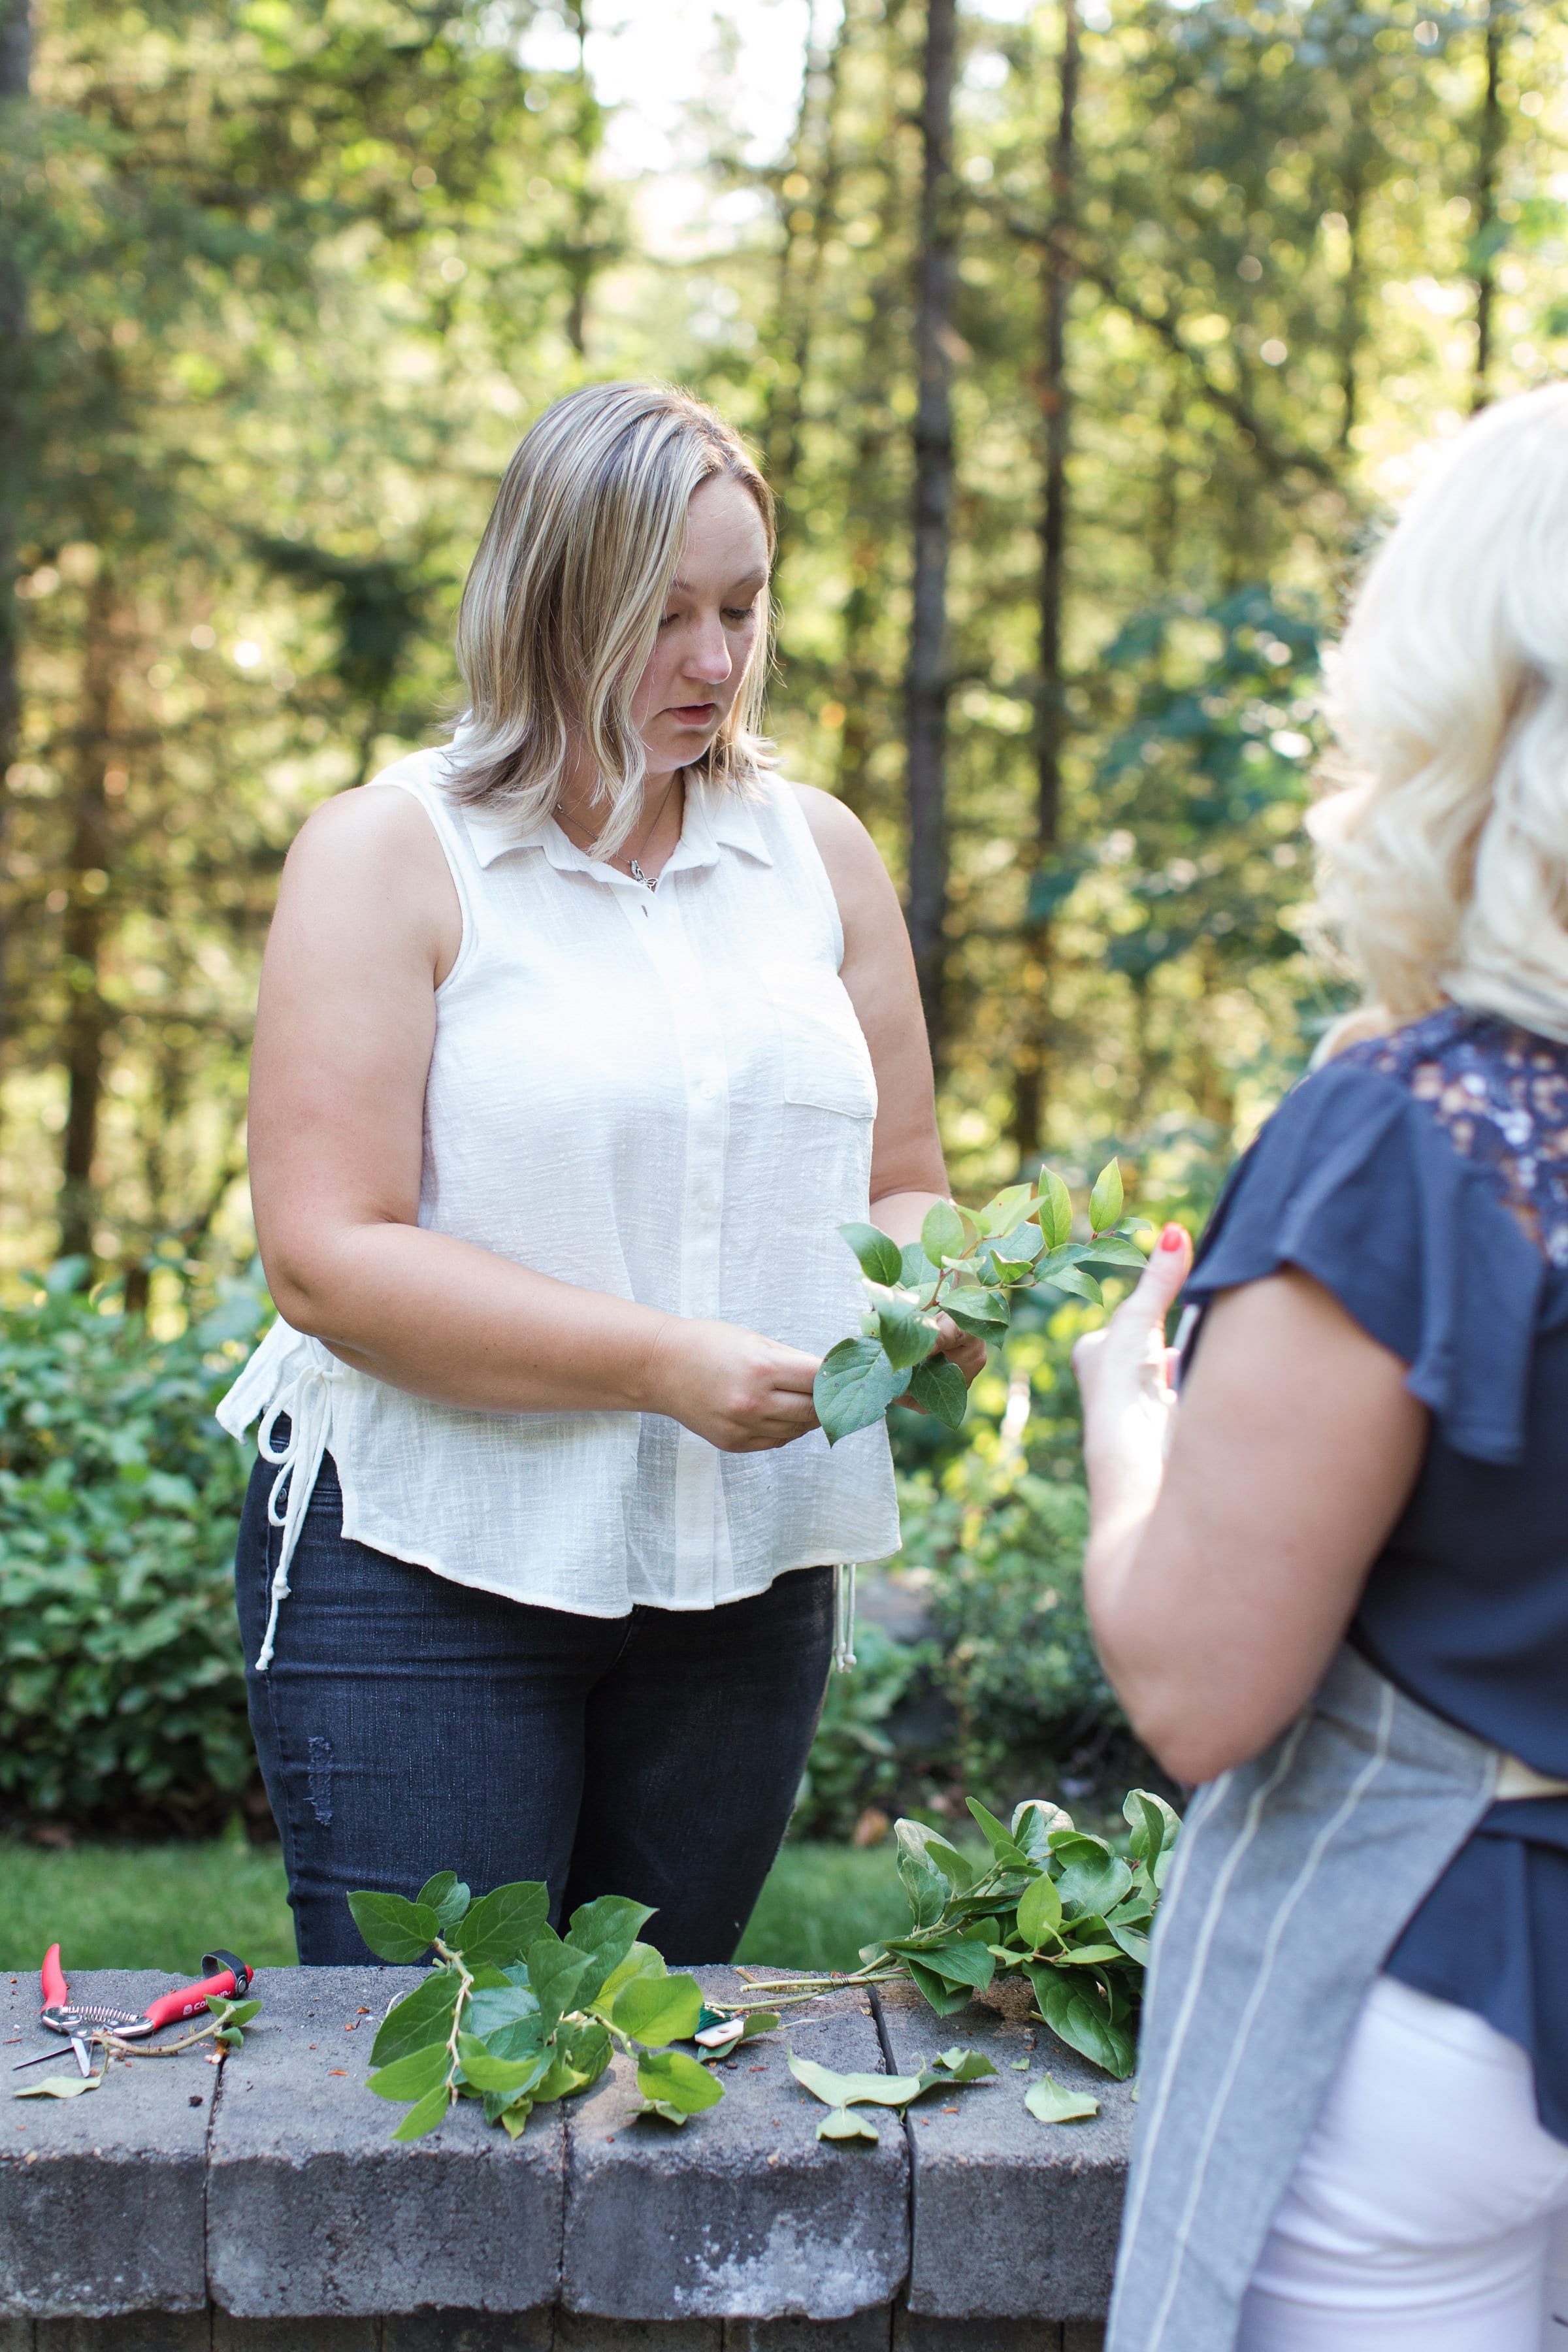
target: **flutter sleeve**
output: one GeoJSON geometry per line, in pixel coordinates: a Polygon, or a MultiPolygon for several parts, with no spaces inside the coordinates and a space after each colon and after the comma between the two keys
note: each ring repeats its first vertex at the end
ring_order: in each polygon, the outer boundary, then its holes
{"type": "Polygon", "coordinates": [[[1544,1260],[1492,1191],[1481,1169],[1462,1156],[1430,1110],[1394,1078],[1354,1066],[1331,1063],[1298,1086],[1233,1171],[1204,1237],[1185,1296],[1201,1311],[1185,1360],[1201,1339],[1202,1311],[1217,1295],[1293,1265],[1321,1283],[1372,1337],[1407,1363],[1409,1391],[1430,1409],[1447,1443],[1460,1454],[1504,1465],[1521,1459],[1531,1359],[1545,1275],[1544,1260]]]}

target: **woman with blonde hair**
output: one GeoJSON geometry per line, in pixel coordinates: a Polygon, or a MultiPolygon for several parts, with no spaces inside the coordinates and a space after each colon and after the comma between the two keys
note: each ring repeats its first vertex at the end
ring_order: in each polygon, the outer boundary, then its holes
{"type": "MultiPolygon", "coordinates": [[[[898,1546],[886,1430],[867,1430],[828,1452],[811,1403],[819,1357],[858,1321],[860,1276],[835,1226],[868,1216],[903,1240],[946,1190],[919,996],[899,905],[868,835],[840,803],[773,774],[758,729],[766,669],[773,509],[764,480],[735,432],[682,392],[625,383],[578,390],[540,417],[509,467],[465,591],[457,641],[469,706],[449,748],[417,752],[315,813],[289,854],[264,969],[252,1079],[251,1175],[262,1256],[281,1315],[221,1409],[231,1432],[261,1423],[236,1568],[256,1741],[284,1849],[301,1960],[341,1964],[367,1958],[343,1897],[367,1885],[412,1894],[444,1867],[480,1890],[518,1878],[548,1881],[554,1918],[606,1892],[655,1905],[658,1944],[686,1961],[730,1956],[785,1829],[826,1683],[839,1566],[898,1546]]],[[[972,1378],[984,1351],[947,1326],[945,1349],[972,1378]]]]}
{"type": "Polygon", "coordinates": [[[1188,1269],[1185,1235],[1169,1227],[1133,1296],[1079,1356],[1093,1518],[1086,1583],[1104,1660],[1137,1727],[1177,1777],[1198,1784],[1156,1936],[1131,2178],[1109,2342],[1113,2352],[1531,2352],[1568,2342],[1568,387],[1509,401],[1470,425],[1418,490],[1369,571],[1330,676],[1346,777],[1316,813],[1325,897],[1367,997],[1234,1171],[1185,1286],[1193,1315],[1176,1409],[1163,1326],[1188,1269]]]}

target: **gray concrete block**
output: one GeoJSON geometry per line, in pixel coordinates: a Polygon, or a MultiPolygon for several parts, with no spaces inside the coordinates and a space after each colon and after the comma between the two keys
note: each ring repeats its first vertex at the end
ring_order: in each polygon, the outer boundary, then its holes
{"type": "Polygon", "coordinates": [[[977,2004],[948,2019],[937,2019],[912,1987],[889,1986],[877,1994],[897,2072],[911,2073],[944,2047],[973,2046],[992,2057],[1000,2071],[989,2083],[942,2096],[933,2093],[908,2112],[913,2168],[913,2242],[908,2299],[911,2315],[960,2319],[1099,2318],[1108,2308],[1134,2112],[1130,2084],[1117,2084],[1066,2049],[1042,2024],[1001,2017],[977,2004]],[[1100,2116],[1081,2124],[1041,2126],[1023,2107],[1026,2088],[1047,2071],[1063,2085],[1088,2091],[1100,2102],[1100,2116]],[[1029,2056],[1028,2072],[1013,2071],[1013,2060],[1029,2056]]]}
{"type": "Polygon", "coordinates": [[[182,2315],[143,2313],[96,2319],[43,2320],[37,2323],[34,2352],[211,2352],[210,2314],[205,2312],[182,2315]]]}
{"type": "Polygon", "coordinates": [[[727,2320],[723,2326],[723,2352],[890,2352],[892,2315],[890,2307],[878,2307],[838,2320],[784,2318],[771,2320],[727,2320]]]}
{"type": "MultiPolygon", "coordinates": [[[[837,1991],[818,2010],[785,2011],[787,2023],[720,2069],[725,2100],[679,2130],[656,2119],[632,2120],[637,2099],[633,2063],[620,2057],[591,2095],[572,2104],[567,2118],[568,2177],[562,2300],[568,2309],[625,2318],[694,2317],[837,2319],[893,2301],[909,2264],[908,2151],[896,2117],[880,2118],[880,2144],[818,2142],[815,2135],[821,2106],[787,2074],[786,2046],[843,2071],[883,2071],[880,2045],[866,1994],[837,1991]]],[[[709,1993],[730,1991],[740,1981],[730,1969],[697,1970],[709,1993]]]]}
{"type": "Polygon", "coordinates": [[[952,2319],[917,2315],[901,2306],[896,2313],[892,2352],[1063,2352],[1064,2332],[1061,2323],[1037,2319],[952,2319]]]}
{"type": "MultiPolygon", "coordinates": [[[[205,2143],[216,2071],[195,2051],[174,2061],[142,2057],[114,2068],[100,2089],[68,2101],[5,2098],[0,2113],[0,2310],[14,2317],[87,2317],[145,2310],[176,2313],[198,2310],[206,2301],[203,2249],[205,2143]]],[[[29,1974],[0,1979],[0,2047],[7,2095],[21,2080],[9,2068],[37,2049],[53,2048],[57,2059],[29,2074],[75,2074],[70,2045],[41,2032],[37,1978],[29,1974]]],[[[79,2000],[137,2011],[179,1979],[153,1972],[69,1971],[72,1995],[79,2000]]]]}
{"type": "Polygon", "coordinates": [[[379,2352],[552,2352],[554,2314],[548,2306],[532,2311],[506,2315],[446,2310],[387,2315],[383,2322],[379,2352]]]}
{"type": "Polygon", "coordinates": [[[559,2108],[538,2109],[517,2142],[486,2124],[476,2102],[460,2102],[434,2134],[405,2146],[388,2138],[403,2111],[365,2091],[374,2029],[390,2002],[419,1979],[416,1969],[300,1969],[260,1970],[254,1990],[269,2026],[227,2061],[210,2138],[207,2201],[207,2268],[214,2304],[240,2318],[371,2315],[447,2307],[460,2313],[528,2312],[557,2298],[563,2208],[563,2144],[559,2108]]]}
{"type": "Polygon", "coordinates": [[[716,2320],[695,2319],[667,2321],[619,2320],[561,2311],[555,2314],[554,2352],[722,2352],[722,2323],[716,2320]]]}
{"type": "Polygon", "coordinates": [[[1063,2329],[1063,2352],[1103,2352],[1106,2333],[1105,2325],[1100,2320],[1076,2320],[1065,2323],[1063,2329]]]}
{"type": "Polygon", "coordinates": [[[0,2352],[36,2352],[34,2325],[30,2318],[12,2317],[0,2317],[0,2352]]]}
{"type": "Polygon", "coordinates": [[[313,2318],[279,2320],[237,2319],[221,2311],[213,2312],[212,2352],[379,2352],[381,2337],[378,2323],[373,2319],[313,2318]]]}

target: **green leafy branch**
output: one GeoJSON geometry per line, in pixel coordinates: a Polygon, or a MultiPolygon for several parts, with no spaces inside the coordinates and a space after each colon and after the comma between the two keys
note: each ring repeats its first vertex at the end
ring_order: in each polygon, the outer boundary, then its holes
{"type": "Polygon", "coordinates": [[[822,1360],[814,1385],[815,1408],[830,1444],[876,1422],[902,1396],[956,1430],[967,1410],[967,1385],[960,1370],[938,1352],[938,1318],[944,1313],[963,1332],[988,1341],[1003,1339],[1010,1326],[1010,1292],[1046,1285],[1099,1305],[1102,1292],[1088,1266],[1142,1268],[1146,1258],[1123,1221],[1123,1186],[1118,1161],[1111,1160],[1094,1184],[1088,1210],[1088,1239],[1073,1239],[1074,1215],[1068,1187],[1053,1171],[1042,1170],[1037,1184],[1014,1184],[976,1212],[939,1201],[926,1213],[920,1243],[900,1246],[874,1225],[856,1223],[837,1228],[860,1265],[868,1299],[859,1337],[838,1341],[822,1360]]]}
{"type": "MultiPolygon", "coordinates": [[[[1125,1859],[1105,1840],[1078,1829],[1064,1810],[1038,1798],[1019,1804],[1006,1827],[973,1798],[968,1806],[990,1846],[990,1860],[978,1865],[934,1830],[909,1819],[897,1822],[898,1870],[914,1916],[910,1934],[862,1950],[860,1969],[834,1982],[880,1983],[906,1978],[941,2017],[954,2014],[1000,1977],[1024,1978],[1032,1990],[1039,2017],[1060,2040],[1118,2080],[1131,2075],[1135,2063],[1136,2030],[1152,1921],[1181,1823],[1170,1805],[1150,1791],[1133,1790],[1122,1806],[1131,1833],[1125,1859]]],[[[1070,2120],[1066,2112],[1043,2113],[1055,2097],[1073,2105],[1074,2094],[1031,2093],[1031,2110],[1044,2120],[1070,2120]]],[[[792,1993],[803,1979],[752,1980],[772,1999],[792,1993]]]]}
{"type": "Polygon", "coordinates": [[[679,2126],[721,2099],[723,2088],[704,2063],[670,2044],[699,2038],[717,2056],[779,2023],[777,2010],[746,2002],[709,2011],[694,1977],[670,1973],[658,1951],[637,1938],[652,1910],[622,1896],[604,1896],[575,1910],[564,1938],[548,1926],[549,1890],[531,1881],[502,1885],[476,1902],[454,1873],[431,1877],[415,1900],[373,1890],[350,1895],[350,1906],[363,1940],[380,1958],[403,1965],[437,1955],[424,1979],[388,2011],[373,2044],[371,2091],[410,2106],[391,2137],[413,2141],[435,2128],[458,2097],[480,2098],[486,2117],[517,2137],[534,2106],[582,2094],[600,2078],[616,2048],[636,2056],[642,2105],[637,2111],[679,2126]]]}

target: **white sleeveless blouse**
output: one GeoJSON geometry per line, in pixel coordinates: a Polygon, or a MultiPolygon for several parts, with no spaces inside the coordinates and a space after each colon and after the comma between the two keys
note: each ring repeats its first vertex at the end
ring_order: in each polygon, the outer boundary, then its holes
{"type": "MultiPolygon", "coordinates": [[[[372,781],[417,798],[442,841],[462,911],[462,945],[437,996],[437,1031],[426,1087],[419,1223],[572,1284],[691,1317],[721,1318],[817,1355],[858,1328],[863,1300],[857,1264],[835,1227],[867,1216],[876,1087],[866,1042],[838,974],[844,944],[831,885],[793,788],[771,778],[750,796],[696,783],[688,789],[682,836],[654,892],[580,852],[552,819],[526,837],[447,796],[445,751],[417,751],[372,781]]],[[[817,1430],[774,1452],[728,1455],[666,1416],[619,1412],[502,1412],[441,1406],[353,1369],[279,1319],[218,1409],[219,1422],[237,1438],[259,1415],[261,1454],[279,1465],[271,1516],[285,1531],[263,1665],[321,1454],[331,1451],[343,1490],[342,1534],[463,1584],[567,1612],[614,1618],[637,1604],[704,1610],[761,1591],[791,1568],[884,1558],[900,1543],[888,1436],[880,1424],[829,1447],[817,1430]],[[272,1424],[286,1413],[291,1433],[279,1448],[272,1424]]]]}

